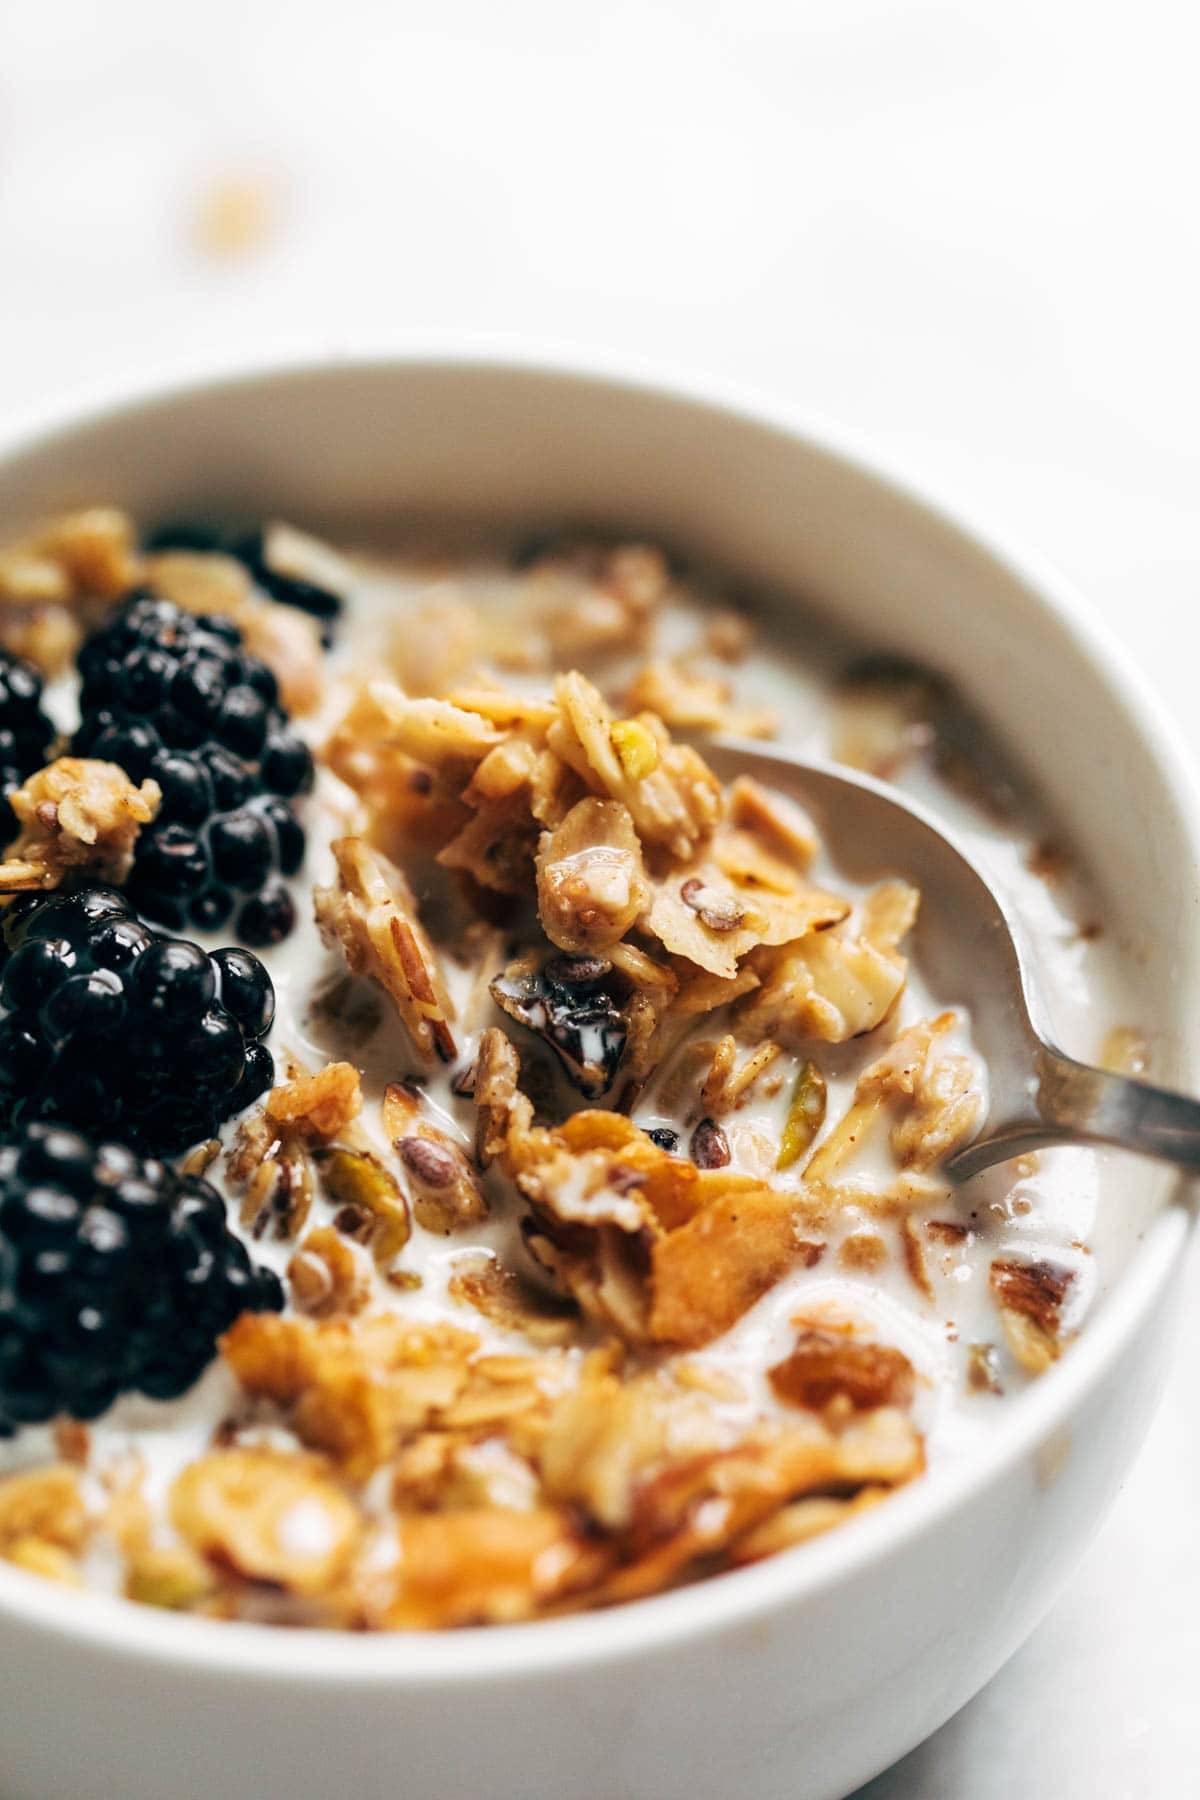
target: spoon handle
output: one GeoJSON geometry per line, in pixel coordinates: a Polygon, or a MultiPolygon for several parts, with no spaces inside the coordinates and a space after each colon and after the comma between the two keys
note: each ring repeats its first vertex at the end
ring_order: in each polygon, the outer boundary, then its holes
{"type": "Polygon", "coordinates": [[[1166,1162],[1186,1171],[1200,1172],[1200,1100],[1078,1062],[1044,1043],[1038,1049],[1031,1091],[1032,1108],[1024,1116],[990,1124],[985,1134],[952,1157],[944,1167],[953,1180],[961,1181],[993,1164],[1028,1151],[1057,1144],[1088,1143],[1114,1146],[1166,1162]]]}

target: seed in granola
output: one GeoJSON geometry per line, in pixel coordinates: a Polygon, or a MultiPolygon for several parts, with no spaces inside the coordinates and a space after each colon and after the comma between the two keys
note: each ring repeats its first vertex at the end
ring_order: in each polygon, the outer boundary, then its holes
{"type": "Polygon", "coordinates": [[[451,1090],[454,1095],[461,1098],[472,1098],[475,1092],[476,1082],[476,1064],[472,1062],[464,1065],[454,1076],[451,1082],[451,1090]]]}
{"type": "Polygon", "coordinates": [[[650,730],[638,720],[620,720],[611,725],[610,736],[623,771],[632,780],[639,780],[652,773],[659,764],[659,745],[650,730]]]}
{"type": "Polygon", "coordinates": [[[437,1144],[419,1137],[409,1136],[397,1140],[395,1147],[407,1167],[421,1181],[429,1186],[437,1188],[447,1187],[454,1182],[457,1172],[454,1159],[448,1151],[437,1144]]]}
{"type": "Polygon", "coordinates": [[[543,975],[552,986],[575,992],[594,991],[611,974],[612,964],[609,959],[599,956],[573,956],[562,954],[551,958],[544,966],[543,975]]]}
{"type": "Polygon", "coordinates": [[[810,1148],[824,1122],[827,1096],[824,1078],[814,1062],[808,1059],[798,1073],[782,1135],[776,1166],[781,1171],[794,1165],[810,1148]]]}
{"type": "Polygon", "coordinates": [[[730,1163],[731,1155],[727,1137],[722,1127],[709,1117],[701,1120],[692,1133],[689,1148],[692,1160],[699,1169],[714,1169],[724,1167],[730,1163]]]}
{"type": "Polygon", "coordinates": [[[122,1393],[137,1390],[157,1399],[174,1398],[191,1386],[215,1355],[217,1339],[242,1311],[280,1310],[284,1297],[276,1275],[252,1264],[243,1245],[227,1228],[224,1202],[202,1178],[178,1176],[157,1160],[140,1158],[122,1144],[94,1142],[60,1127],[35,1122],[0,1146],[0,1267],[5,1270],[0,1312],[0,1437],[63,1412],[84,1420],[95,1418],[122,1393]]]}
{"type": "Polygon", "coordinates": [[[681,1135],[671,1127],[656,1126],[644,1128],[649,1139],[659,1148],[669,1153],[673,1153],[677,1150],[681,1135]]]}
{"type": "Polygon", "coordinates": [[[734,931],[745,922],[745,910],[731,897],[692,875],[681,884],[680,896],[708,928],[718,932],[734,931]]]}

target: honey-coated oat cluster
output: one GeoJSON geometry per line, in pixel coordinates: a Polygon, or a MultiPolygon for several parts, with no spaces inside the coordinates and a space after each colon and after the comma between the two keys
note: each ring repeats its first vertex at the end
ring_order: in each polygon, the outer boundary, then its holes
{"type": "MultiPolygon", "coordinates": [[[[305,896],[329,958],[307,999],[332,1053],[320,1067],[277,1040],[276,1086],[226,1133],[191,1150],[184,1171],[220,1181],[243,1237],[280,1255],[289,1309],[242,1315],[220,1343],[221,1410],[206,1448],[155,1485],[135,1443],[100,1457],[88,1426],[60,1420],[54,1462],[0,1479],[0,1557],[74,1586],[115,1549],[121,1590],[135,1601],[206,1616],[385,1630],[517,1621],[636,1598],[774,1554],[869,1508],[924,1468],[912,1362],[838,1308],[797,1302],[758,1389],[709,1354],[786,1276],[821,1264],[871,1273],[891,1258],[927,1296],[930,1257],[953,1257],[971,1234],[950,1210],[937,1163],[978,1125],[980,1073],[949,1012],[901,1020],[919,893],[899,879],[853,895],[817,875],[819,837],[800,807],[744,776],[723,787],[695,741],[713,730],[770,735],[771,715],[736,701],[732,677],[751,630],[741,614],[709,612],[694,646],[671,656],[655,639],[676,580],[664,555],[643,545],[554,540],[521,556],[508,608],[480,613],[450,583],[358,663],[352,609],[337,658],[326,657],[314,619],[277,599],[223,547],[142,550],[125,515],[98,508],[39,529],[0,555],[0,642],[59,674],[85,631],[130,587],[144,586],[190,611],[232,617],[295,713],[312,715],[330,847],[305,896]],[[442,1293],[414,1250],[430,1239],[450,1258],[442,1293]],[[397,1046],[380,1082],[379,1032],[397,1046]]],[[[113,765],[65,757],[33,775],[13,800],[21,834],[8,852],[6,894],[69,883],[82,870],[119,883],[160,795],[113,765]]],[[[880,773],[948,739],[938,683],[874,670],[847,689],[839,753],[880,773]]],[[[1067,1274],[1053,1264],[996,1261],[990,1272],[1005,1353],[1035,1371],[1058,1355],[1067,1274]]],[[[320,545],[285,532],[296,580],[329,579],[320,545]]],[[[971,1384],[999,1386],[1000,1350],[972,1347],[971,1384]]]]}

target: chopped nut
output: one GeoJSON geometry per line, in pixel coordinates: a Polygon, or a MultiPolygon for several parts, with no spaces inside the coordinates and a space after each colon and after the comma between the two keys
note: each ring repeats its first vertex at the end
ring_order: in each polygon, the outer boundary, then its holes
{"type": "Polygon", "coordinates": [[[879,1269],[887,1259],[887,1247],[882,1237],[876,1231],[860,1230],[851,1233],[843,1241],[838,1252],[838,1262],[843,1268],[871,1273],[879,1269]]]}
{"type": "Polygon", "coordinates": [[[1074,1273],[1070,1270],[1044,1261],[1025,1263],[997,1258],[991,1265],[989,1284],[998,1304],[1006,1340],[1016,1360],[1031,1373],[1042,1373],[1061,1353],[1060,1327],[1062,1306],[1074,1273]]]}
{"type": "Polygon", "coordinates": [[[370,1272],[357,1251],[341,1236],[336,1228],[326,1226],[309,1231],[289,1262],[287,1273],[294,1303],[301,1312],[319,1318],[359,1312],[370,1298],[370,1272]]]}
{"type": "Polygon", "coordinates": [[[385,1270],[409,1241],[411,1230],[408,1208],[397,1181],[373,1154],[336,1148],[319,1153],[318,1161],[322,1182],[332,1202],[339,1208],[334,1219],[334,1228],[368,1245],[378,1266],[385,1270]]]}
{"type": "Polygon", "coordinates": [[[730,1151],[728,1141],[722,1128],[710,1118],[704,1118],[695,1128],[690,1139],[689,1152],[694,1163],[700,1169],[715,1169],[727,1166],[730,1161],[730,1151]]]}
{"type": "Polygon", "coordinates": [[[776,1166],[780,1171],[790,1168],[810,1149],[824,1122],[827,1100],[827,1092],[824,1078],[814,1062],[807,1059],[797,1075],[780,1143],[776,1166]]]}
{"type": "Polygon", "coordinates": [[[901,1240],[905,1266],[914,1284],[925,1299],[932,1301],[935,1296],[926,1260],[924,1246],[911,1215],[905,1214],[900,1221],[901,1240]]]}
{"type": "Polygon", "coordinates": [[[482,1187],[461,1146],[421,1114],[420,1100],[400,1084],[391,1084],[385,1092],[383,1106],[384,1124],[404,1165],[411,1191],[414,1216],[423,1227],[446,1234],[481,1219],[487,1210],[482,1187]]]}
{"type": "Polygon", "coordinates": [[[915,1375],[907,1358],[898,1349],[817,1330],[802,1331],[787,1359],[768,1370],[770,1384],[779,1398],[795,1405],[819,1410],[842,1396],[858,1411],[883,1406],[905,1407],[912,1402],[915,1375]]]}
{"type": "Polygon", "coordinates": [[[650,730],[637,719],[616,721],[611,728],[611,738],[624,772],[632,780],[640,780],[654,771],[659,764],[659,751],[657,742],[650,730]]]}
{"type": "Polygon", "coordinates": [[[975,1343],[968,1346],[967,1375],[967,1387],[974,1392],[988,1392],[999,1395],[1003,1392],[999,1369],[999,1359],[994,1345],[983,1343],[975,1343]]]}
{"type": "Polygon", "coordinates": [[[362,1098],[358,1072],[348,1063],[331,1063],[313,1076],[302,1076],[271,1090],[265,1102],[266,1118],[277,1131],[297,1135],[309,1142],[326,1142],[344,1131],[361,1110],[362,1098]]]}
{"type": "Polygon", "coordinates": [[[689,877],[680,886],[680,896],[710,929],[721,932],[734,930],[745,922],[746,912],[731,895],[723,893],[695,877],[689,877]]]}
{"type": "Polygon", "coordinates": [[[352,973],[373,978],[393,1000],[416,1049],[427,1059],[435,1054],[441,1061],[451,1062],[457,1053],[449,1024],[449,1004],[436,958],[416,915],[414,898],[403,875],[357,837],[338,838],[332,845],[338,872],[335,886],[314,890],[316,916],[325,942],[340,944],[352,973]]]}

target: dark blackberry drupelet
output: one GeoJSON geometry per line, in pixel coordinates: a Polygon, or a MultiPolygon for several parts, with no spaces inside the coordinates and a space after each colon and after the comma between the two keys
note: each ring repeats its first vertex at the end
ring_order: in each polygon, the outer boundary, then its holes
{"type": "Polygon", "coordinates": [[[0,651],[0,848],[8,844],[19,830],[7,797],[30,775],[49,761],[57,733],[41,708],[42,678],[33,664],[0,651]]]}
{"type": "Polygon", "coordinates": [[[222,1122],[252,1103],[273,1081],[273,1059],[262,1040],[273,1022],[274,994],[268,973],[250,952],[233,947],[207,954],[197,945],[165,936],[138,919],[125,892],[91,885],[69,893],[18,899],[7,909],[3,930],[5,955],[0,990],[0,1131],[36,1118],[60,1120],[84,1131],[115,1133],[143,1151],[170,1155],[214,1134],[222,1122]]]}
{"type": "Polygon", "coordinates": [[[334,623],[342,612],[343,600],[339,594],[318,582],[279,566],[271,561],[269,531],[261,527],[245,533],[228,533],[206,522],[185,520],[166,524],[148,535],[144,543],[147,551],[223,552],[241,562],[259,588],[275,601],[297,607],[321,621],[327,648],[334,623]]]}
{"type": "Polygon", "coordinates": [[[91,1140],[61,1126],[35,1122],[15,1131],[0,1146],[0,1438],[64,1412],[84,1421],[99,1416],[120,1394],[137,1390],[159,1401],[174,1398],[189,1389],[215,1355],[217,1339],[243,1311],[281,1310],[284,1295],[276,1275],[252,1264],[243,1244],[228,1230],[222,1198],[206,1180],[177,1175],[158,1160],[142,1158],[118,1142],[91,1140]]]}
{"type": "Polygon", "coordinates": [[[117,762],[136,783],[151,776],[164,794],[159,816],[140,836],[128,889],[143,914],[169,927],[220,930],[230,923],[243,940],[260,946],[280,939],[291,927],[291,904],[281,878],[297,873],[304,857],[305,835],[290,802],[312,786],[312,753],[289,726],[271,670],[243,650],[239,629],[225,619],[188,614],[173,604],[144,594],[132,597],[114,618],[86,642],[79,656],[82,722],[72,745],[76,753],[117,762]]]}

